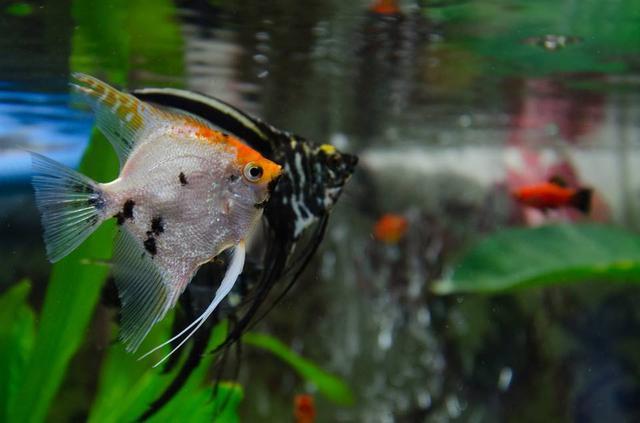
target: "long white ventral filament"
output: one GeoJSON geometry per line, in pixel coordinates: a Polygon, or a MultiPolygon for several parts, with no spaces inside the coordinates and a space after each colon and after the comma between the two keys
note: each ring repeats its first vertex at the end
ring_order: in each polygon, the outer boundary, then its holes
{"type": "Polygon", "coordinates": [[[163,358],[152,367],[156,367],[162,363],[167,359],[175,352],[194,334],[213,312],[219,304],[228,294],[233,287],[243,269],[246,252],[245,244],[242,240],[234,249],[233,257],[222,281],[216,292],[213,300],[204,312],[195,320],[179,333],[167,341],[159,345],[143,355],[138,359],[140,360],[146,357],[161,348],[179,338],[195,326],[182,341],[163,358]]]}

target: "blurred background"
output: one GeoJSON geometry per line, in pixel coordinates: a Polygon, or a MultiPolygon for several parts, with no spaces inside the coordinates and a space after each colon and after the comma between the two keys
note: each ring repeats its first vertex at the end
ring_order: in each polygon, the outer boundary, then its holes
{"type": "MultiPolygon", "coordinates": [[[[629,248],[604,263],[633,270],[616,279],[637,282],[640,185],[640,3],[634,0],[418,0],[414,1],[174,0],[66,0],[2,1],[0,8],[0,214],[0,295],[7,297],[22,279],[31,281],[23,310],[32,328],[38,328],[51,270],[44,254],[40,223],[29,182],[30,162],[25,150],[39,152],[75,168],[90,140],[94,117],[70,99],[68,85],[70,71],[85,71],[121,87],[179,87],[213,95],[280,128],[360,156],[359,165],[332,214],[324,243],[295,288],[256,329],[274,336],[294,351],[345,382],[353,393],[352,401],[335,401],[320,394],[315,385],[266,352],[245,347],[238,381],[245,394],[238,411],[242,421],[294,421],[294,396],[305,392],[313,397],[317,422],[520,421],[637,421],[640,415],[640,290],[634,283],[609,283],[607,272],[547,273],[545,247],[512,257],[513,248],[499,248],[492,252],[512,275],[525,268],[530,286],[545,277],[544,286],[487,288],[455,288],[457,266],[480,240],[521,227],[519,245],[540,225],[582,225],[597,221],[620,236],[558,247],[554,254],[562,263],[594,253],[594,263],[628,240],[629,248]],[[593,189],[591,211],[586,215],[568,206],[546,211],[517,202],[513,191],[554,177],[560,177],[572,187],[593,189]],[[454,289],[433,289],[442,279],[453,280],[454,289]]],[[[98,305],[77,348],[70,350],[42,414],[28,421],[107,421],[93,415],[103,384],[99,376],[114,338],[108,328],[114,313],[98,305]]],[[[32,392],[18,381],[14,392],[32,392]]],[[[70,277],[66,288],[73,292],[77,283],[70,277]]],[[[7,342],[3,358],[15,350],[7,342]]],[[[10,365],[0,369],[14,375],[10,365]]]]}

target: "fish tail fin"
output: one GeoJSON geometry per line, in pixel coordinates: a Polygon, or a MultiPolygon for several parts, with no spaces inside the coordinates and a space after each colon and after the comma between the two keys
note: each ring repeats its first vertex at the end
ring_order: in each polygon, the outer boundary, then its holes
{"type": "Polygon", "coordinates": [[[588,214],[591,208],[591,202],[593,190],[584,188],[586,189],[581,189],[577,190],[575,194],[572,197],[570,202],[573,207],[585,214],[588,214]]]}
{"type": "Polygon", "coordinates": [[[32,167],[34,174],[32,181],[35,192],[36,204],[41,214],[48,260],[56,262],[65,257],[87,238],[98,226],[104,218],[104,211],[105,201],[97,183],[75,171],[53,160],[35,153],[31,153],[32,167]]]}

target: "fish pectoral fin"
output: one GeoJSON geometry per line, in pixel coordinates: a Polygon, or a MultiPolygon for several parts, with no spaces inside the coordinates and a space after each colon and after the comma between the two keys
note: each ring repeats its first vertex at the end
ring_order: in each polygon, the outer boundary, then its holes
{"type": "Polygon", "coordinates": [[[172,288],[177,285],[169,281],[173,276],[161,271],[144,249],[141,241],[137,240],[124,226],[117,234],[113,258],[113,273],[121,303],[121,327],[120,338],[125,343],[127,351],[134,352],[155,324],[163,318],[168,310],[173,306],[172,298],[176,296],[172,288]]]}
{"type": "Polygon", "coordinates": [[[139,358],[141,359],[147,356],[168,344],[169,344],[186,334],[183,340],[158,362],[153,367],[157,366],[166,360],[184,344],[200,327],[203,324],[232,289],[243,269],[246,255],[246,249],[244,241],[241,241],[234,249],[233,257],[219,286],[211,303],[203,313],[189,325],[179,333],[167,341],[159,345],[139,358]]]}

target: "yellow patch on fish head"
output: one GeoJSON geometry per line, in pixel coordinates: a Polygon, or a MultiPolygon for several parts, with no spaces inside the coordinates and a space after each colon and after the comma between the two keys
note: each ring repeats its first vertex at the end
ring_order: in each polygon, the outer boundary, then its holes
{"type": "Polygon", "coordinates": [[[328,144],[323,144],[318,148],[322,151],[327,155],[329,156],[335,153],[336,152],[336,148],[332,145],[328,144]]]}

